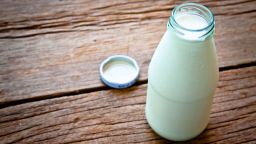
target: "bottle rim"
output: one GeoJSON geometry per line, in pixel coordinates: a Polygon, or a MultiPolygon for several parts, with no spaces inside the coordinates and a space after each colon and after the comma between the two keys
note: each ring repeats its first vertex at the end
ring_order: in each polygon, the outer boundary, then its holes
{"type": "Polygon", "coordinates": [[[183,35],[184,35],[184,31],[187,32],[194,33],[203,32],[202,35],[199,36],[198,39],[203,39],[207,37],[213,32],[214,28],[215,21],[214,16],[211,10],[205,6],[201,5],[202,4],[193,3],[189,2],[191,3],[185,3],[177,6],[173,9],[172,14],[172,15],[169,20],[167,24],[167,28],[171,27],[170,26],[174,29],[179,33],[183,35]],[[180,25],[175,19],[177,14],[183,8],[187,8],[185,7],[189,8],[193,8],[194,12],[195,10],[197,11],[196,13],[186,12],[188,13],[201,16],[202,18],[206,20],[207,24],[208,25],[202,28],[196,29],[192,29],[186,28],[180,25]]]}

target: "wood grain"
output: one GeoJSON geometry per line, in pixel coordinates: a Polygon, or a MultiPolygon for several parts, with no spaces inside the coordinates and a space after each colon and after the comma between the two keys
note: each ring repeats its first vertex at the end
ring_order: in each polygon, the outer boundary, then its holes
{"type": "MultiPolygon", "coordinates": [[[[105,90],[84,94],[58,98],[45,100],[19,105],[8,107],[0,110],[0,141],[2,144],[13,143],[136,143],[168,143],[166,141],[155,134],[149,127],[145,119],[144,111],[147,85],[141,85],[124,90],[105,90]]],[[[256,139],[255,135],[256,131],[256,66],[252,67],[226,71],[220,73],[220,80],[218,89],[214,98],[214,102],[210,117],[210,122],[206,130],[197,138],[186,143],[221,143],[225,144],[230,143],[235,144],[246,143],[255,143],[256,139]]]]}
{"type": "MultiPolygon", "coordinates": [[[[166,29],[166,23],[170,14],[170,10],[177,4],[183,3],[180,1],[148,1],[142,0],[120,1],[84,1],[80,0],[74,1],[43,0],[39,1],[24,0],[16,1],[2,0],[0,7],[0,104],[22,100],[50,97],[53,95],[60,95],[67,92],[73,92],[105,87],[99,80],[98,70],[100,62],[110,55],[119,54],[129,55],[135,58],[138,62],[141,68],[141,74],[140,81],[145,81],[147,78],[147,70],[150,59],[161,37],[166,29]]],[[[256,43],[256,1],[251,0],[217,1],[208,1],[195,1],[210,7],[216,16],[216,42],[220,68],[249,63],[255,63],[256,59],[256,51],[255,47],[256,43]]]]}

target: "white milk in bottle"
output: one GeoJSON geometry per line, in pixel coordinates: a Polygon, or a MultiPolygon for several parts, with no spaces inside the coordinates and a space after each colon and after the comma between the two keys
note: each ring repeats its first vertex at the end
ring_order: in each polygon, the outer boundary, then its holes
{"type": "Polygon", "coordinates": [[[193,3],[186,3],[178,6],[172,11],[172,15],[169,20],[167,26],[167,30],[161,40],[153,56],[149,66],[148,75],[148,86],[145,112],[147,120],[152,129],[161,136],[169,140],[182,141],[188,140],[193,138],[200,134],[206,127],[208,123],[210,110],[212,103],[214,93],[217,86],[218,78],[218,67],[215,47],[213,35],[214,31],[214,18],[212,13],[207,7],[193,3]]]}

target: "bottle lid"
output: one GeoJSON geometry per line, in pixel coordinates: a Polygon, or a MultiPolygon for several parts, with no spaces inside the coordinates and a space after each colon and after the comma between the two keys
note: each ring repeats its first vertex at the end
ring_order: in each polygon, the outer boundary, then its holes
{"type": "Polygon", "coordinates": [[[115,56],[111,56],[104,60],[100,65],[100,77],[103,83],[113,88],[120,89],[129,87],[133,85],[137,80],[139,76],[139,68],[137,62],[132,58],[128,56],[122,55],[113,55],[115,56]]]}

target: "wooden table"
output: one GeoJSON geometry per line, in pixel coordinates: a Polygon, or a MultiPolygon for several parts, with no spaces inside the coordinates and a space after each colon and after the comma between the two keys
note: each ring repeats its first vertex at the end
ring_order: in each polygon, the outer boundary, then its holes
{"type": "MultiPolygon", "coordinates": [[[[0,138],[0,144],[15,143],[164,143],[168,142],[155,134],[146,122],[144,113],[147,83],[147,71],[150,59],[159,41],[166,29],[166,25],[171,9],[183,1],[157,1],[135,0],[105,1],[101,0],[89,1],[75,0],[77,1],[45,0],[36,1],[28,0],[21,0],[17,1],[3,0],[0,4],[0,138]],[[115,54],[124,54],[135,58],[140,65],[141,73],[138,83],[131,88],[123,90],[115,90],[107,87],[100,82],[98,69],[100,62],[109,56],[115,54]]],[[[220,80],[215,96],[208,127],[201,135],[188,143],[247,143],[256,144],[256,0],[204,1],[200,3],[209,7],[215,15],[216,21],[216,42],[220,71],[220,80]]]]}

